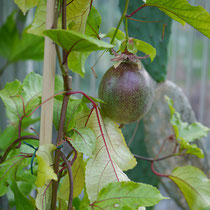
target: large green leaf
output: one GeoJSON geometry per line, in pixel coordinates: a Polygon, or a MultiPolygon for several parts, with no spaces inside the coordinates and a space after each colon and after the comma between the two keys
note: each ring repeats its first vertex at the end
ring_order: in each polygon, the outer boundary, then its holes
{"type": "Polygon", "coordinates": [[[77,151],[82,153],[88,156],[92,156],[92,154],[94,150],[96,143],[96,138],[94,132],[89,128],[79,128],[74,130],[74,134],[71,137],[70,143],[72,144],[72,145],[77,151]]]}
{"type": "Polygon", "coordinates": [[[200,169],[190,166],[185,166],[183,167],[179,167],[175,169],[169,177],[173,182],[175,182],[182,192],[190,208],[194,210],[201,210],[210,205],[210,181],[206,176],[200,169]]]}
{"type": "Polygon", "coordinates": [[[44,39],[31,34],[27,34],[24,30],[20,36],[19,34],[16,25],[15,19],[15,15],[13,12],[7,19],[5,24],[0,28],[0,55],[1,55],[8,60],[8,63],[17,62],[15,61],[31,59],[35,60],[39,60],[43,59],[44,45],[44,39]]]}
{"type": "Polygon", "coordinates": [[[14,1],[17,5],[22,11],[24,14],[30,9],[36,6],[37,6],[37,5],[39,1],[40,0],[14,0],[14,1]]]}
{"type": "Polygon", "coordinates": [[[117,207],[121,209],[123,209],[123,207],[129,207],[129,209],[138,209],[138,207],[146,206],[152,206],[156,204],[160,201],[167,198],[162,196],[158,190],[154,187],[150,185],[128,181],[129,182],[123,182],[111,183],[104,187],[100,192],[98,196],[96,201],[91,205],[97,207],[104,209],[109,209],[110,206],[117,207]]]}
{"type": "Polygon", "coordinates": [[[64,30],[54,29],[56,30],[51,29],[49,30],[45,30],[43,33],[50,38],[56,43],[66,50],[69,51],[87,52],[101,50],[113,48],[114,46],[107,43],[103,41],[96,39],[93,38],[87,35],[77,32],[69,30],[64,30]]]}
{"type": "Polygon", "coordinates": [[[155,0],[146,0],[146,5],[149,6],[153,6],[157,7],[164,12],[173,19],[183,24],[185,22],[189,24],[196,29],[209,38],[210,38],[210,15],[203,7],[199,6],[193,6],[189,4],[187,0],[172,0],[174,1],[168,0],[161,0],[163,1],[155,0]]]}
{"type": "MultiPolygon", "coordinates": [[[[88,196],[91,202],[95,201],[100,190],[107,184],[111,182],[124,181],[129,181],[128,177],[124,174],[122,170],[127,170],[132,168],[137,164],[135,159],[127,147],[121,131],[118,127],[119,126],[107,118],[102,118],[99,110],[97,110],[100,121],[101,126],[104,135],[102,135],[100,129],[96,112],[94,109],[87,123],[87,127],[92,129],[97,137],[96,146],[92,157],[89,158],[86,167],[86,175],[85,177],[86,181],[86,185],[88,196]],[[104,136],[105,140],[103,140],[103,136],[104,136]]],[[[83,123],[77,121],[76,127],[78,126],[83,127],[87,118],[82,118],[83,123]]],[[[84,116],[87,116],[86,112],[84,116]]]]}
{"type": "MultiPolygon", "coordinates": [[[[74,198],[80,195],[85,184],[85,165],[83,160],[83,156],[81,155],[78,156],[72,167],[73,183],[73,196],[74,198]]],[[[62,182],[60,186],[59,192],[58,195],[59,198],[67,201],[69,200],[69,196],[70,188],[69,178],[68,174],[66,174],[63,181],[62,182]]]]}
{"type": "Polygon", "coordinates": [[[195,155],[200,158],[202,158],[204,157],[203,153],[201,149],[196,146],[198,145],[192,144],[194,145],[188,144],[193,141],[204,137],[207,136],[207,135],[210,130],[210,129],[197,122],[195,122],[190,125],[186,122],[182,122],[180,114],[176,112],[173,106],[173,102],[172,99],[171,99],[166,96],[167,97],[165,97],[168,103],[170,111],[171,117],[170,116],[170,121],[173,127],[175,134],[176,138],[180,144],[180,148],[179,149],[181,153],[184,149],[186,154],[190,154],[195,155]]]}
{"type": "Polygon", "coordinates": [[[55,180],[57,180],[57,176],[54,172],[54,171],[52,167],[53,162],[52,157],[52,153],[55,149],[56,151],[56,146],[52,144],[44,144],[46,145],[41,145],[36,153],[36,155],[38,162],[38,169],[37,174],[36,183],[35,183],[37,187],[42,187],[52,179],[55,180]]]}

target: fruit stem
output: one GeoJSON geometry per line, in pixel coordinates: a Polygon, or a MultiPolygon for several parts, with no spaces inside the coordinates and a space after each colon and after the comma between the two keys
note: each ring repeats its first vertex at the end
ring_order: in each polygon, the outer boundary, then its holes
{"type": "Polygon", "coordinates": [[[119,21],[113,36],[110,42],[110,44],[113,44],[114,40],[116,36],[120,26],[123,20],[126,16],[127,11],[129,2],[129,0],[126,0],[125,7],[121,17],[119,21]]]}
{"type": "Polygon", "coordinates": [[[127,43],[129,38],[128,33],[128,20],[129,19],[125,18],[125,24],[126,38],[126,43],[127,43]]]}

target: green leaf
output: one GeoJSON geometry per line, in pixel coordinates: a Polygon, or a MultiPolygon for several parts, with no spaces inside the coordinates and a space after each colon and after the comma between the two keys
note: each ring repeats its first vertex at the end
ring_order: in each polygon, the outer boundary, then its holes
{"type": "Polygon", "coordinates": [[[14,156],[0,164],[0,197],[4,195],[7,191],[8,186],[12,178],[13,180],[15,177],[16,172],[20,166],[24,165],[25,161],[25,158],[20,156],[14,156]]]}
{"type": "Polygon", "coordinates": [[[34,34],[35,35],[43,36],[43,32],[46,28],[46,8],[47,0],[40,0],[37,6],[36,13],[35,11],[35,16],[31,25],[28,27],[27,32],[30,33],[34,34]]]}
{"type": "MultiPolygon", "coordinates": [[[[74,184],[73,189],[73,196],[74,198],[80,195],[85,184],[85,165],[83,160],[83,156],[81,155],[78,157],[77,158],[72,167],[73,183],[74,184]]],[[[60,186],[60,191],[59,189],[58,196],[59,198],[67,201],[69,200],[69,196],[70,188],[69,178],[68,174],[66,174],[60,186]]]]}
{"type": "Polygon", "coordinates": [[[15,46],[13,46],[12,54],[10,56],[10,62],[16,62],[20,60],[31,60],[29,59],[36,60],[41,60],[43,59],[44,51],[44,39],[43,37],[39,37],[35,35],[26,33],[27,28],[22,32],[21,37],[21,38],[15,46]]]}
{"type": "Polygon", "coordinates": [[[100,192],[98,196],[96,201],[92,204],[93,206],[100,207],[104,209],[108,209],[111,205],[113,208],[119,207],[117,208],[129,207],[132,209],[138,209],[138,207],[146,206],[146,207],[155,205],[156,204],[160,201],[166,198],[161,195],[158,189],[152,186],[147,184],[137,183],[130,181],[126,182],[121,182],[111,183],[104,187],[100,192]]]}
{"type": "MultiPolygon", "coordinates": [[[[96,110],[94,110],[91,115],[89,119],[86,127],[88,127],[92,129],[97,137],[96,146],[92,157],[89,158],[86,167],[86,185],[88,196],[91,202],[95,201],[100,190],[107,184],[111,182],[124,181],[129,181],[128,177],[124,174],[122,170],[127,170],[132,168],[137,164],[135,159],[127,147],[121,131],[118,127],[118,125],[107,118],[102,118],[98,109],[98,115],[103,132],[106,143],[105,144],[102,136],[97,118],[96,110]]],[[[83,126],[88,118],[83,119],[83,126]]],[[[78,122],[77,126],[78,125],[82,125],[82,123],[78,122]]]]}
{"type": "MultiPolygon", "coordinates": [[[[125,33],[118,29],[117,33],[115,37],[114,44],[118,43],[116,44],[120,45],[121,45],[121,44],[126,38],[125,33]]],[[[110,37],[108,38],[112,39],[115,32],[116,28],[111,28],[109,32],[106,34],[101,34],[100,36],[101,38],[110,37]]]]}
{"type": "Polygon", "coordinates": [[[195,145],[196,144],[190,145],[189,143],[206,136],[210,130],[210,129],[197,122],[195,122],[190,125],[188,123],[184,122],[182,122],[180,114],[176,112],[173,106],[173,101],[169,97],[165,96],[167,102],[169,106],[171,116],[170,121],[173,127],[175,134],[176,138],[180,144],[180,148],[179,149],[181,153],[184,150],[186,150],[185,153],[188,154],[196,155],[197,157],[202,158],[204,157],[203,151],[195,145]]]}
{"type": "Polygon", "coordinates": [[[92,154],[96,144],[96,138],[94,132],[89,128],[79,128],[74,130],[74,134],[71,137],[71,138],[70,142],[72,145],[77,151],[82,153],[88,156],[92,156],[92,154]]]}
{"type": "Polygon", "coordinates": [[[137,49],[142,52],[145,53],[145,54],[150,56],[151,62],[153,61],[156,55],[156,50],[153,46],[148,43],[137,39],[132,39],[135,41],[137,49]]]}
{"type": "Polygon", "coordinates": [[[210,38],[210,15],[203,7],[199,6],[191,6],[188,2],[187,0],[172,0],[174,1],[168,0],[161,0],[163,1],[155,0],[147,0],[146,3],[147,6],[153,6],[157,7],[162,11],[175,20],[178,21],[182,24],[187,23],[203,34],[209,38],[210,38]]]}
{"type": "Polygon", "coordinates": [[[50,38],[56,43],[68,51],[88,52],[93,51],[108,49],[115,47],[103,41],[96,39],[93,38],[89,36],[78,32],[72,31],[62,30],[56,29],[56,30],[51,29],[49,30],[45,30],[43,33],[50,38]]]}
{"type": "Polygon", "coordinates": [[[0,28],[0,38],[1,36],[0,43],[0,55],[9,60],[10,60],[11,54],[12,54],[13,46],[14,46],[18,43],[19,39],[19,36],[18,31],[16,27],[16,23],[14,20],[15,13],[13,12],[12,14],[7,17],[6,21],[0,28]]]}
{"type": "Polygon", "coordinates": [[[52,185],[50,181],[48,181],[43,187],[39,187],[37,190],[38,193],[37,194],[35,202],[36,206],[38,210],[49,210],[51,209],[52,193],[52,185]]]}
{"type": "MultiPolygon", "coordinates": [[[[75,99],[73,100],[70,98],[67,109],[67,112],[64,127],[64,131],[67,132],[71,130],[71,129],[75,127],[75,118],[79,112],[80,113],[83,109],[83,106],[80,99],[75,99]]],[[[54,100],[53,120],[53,122],[56,128],[58,131],[60,120],[60,116],[62,105],[62,101],[58,100],[54,100]]]]}
{"type": "Polygon", "coordinates": [[[90,13],[88,16],[87,22],[86,25],[85,34],[90,36],[94,38],[98,38],[99,29],[101,24],[101,17],[99,13],[95,8],[95,7],[92,6],[90,13]]]}
{"type": "Polygon", "coordinates": [[[210,205],[210,181],[206,176],[200,169],[190,166],[185,166],[183,167],[179,167],[175,169],[169,177],[179,188],[182,192],[188,204],[191,209],[201,210],[206,207],[210,205]]]}
{"type": "Polygon", "coordinates": [[[86,60],[91,53],[92,52],[71,52],[68,57],[68,66],[70,70],[74,72],[79,74],[82,77],[84,77],[85,73],[85,64],[86,60]]]}
{"type": "Polygon", "coordinates": [[[91,4],[91,0],[73,0],[75,1],[68,0],[67,3],[68,4],[67,9],[67,24],[74,22],[74,24],[72,28],[70,29],[72,30],[83,33],[85,32],[86,23],[90,9],[91,4]]]}
{"type": "Polygon", "coordinates": [[[40,75],[33,72],[30,72],[26,77],[23,82],[23,96],[25,105],[25,109],[26,113],[28,113],[33,110],[41,103],[42,89],[42,78],[40,75]]]}
{"type": "Polygon", "coordinates": [[[33,209],[34,209],[33,203],[28,199],[27,198],[19,189],[15,180],[13,179],[12,178],[10,186],[12,191],[13,191],[14,195],[16,209],[18,210],[33,209]]]}
{"type": "MultiPolygon", "coordinates": [[[[36,108],[41,102],[42,79],[40,75],[33,73],[31,73],[27,75],[22,84],[17,80],[14,81],[5,85],[4,89],[0,90],[0,96],[6,108],[7,115],[10,120],[14,123],[18,123],[20,116],[21,118],[24,114],[24,110],[26,115],[28,114],[36,108]]],[[[26,118],[29,119],[31,118],[26,118]]]]}
{"type": "Polygon", "coordinates": [[[20,36],[19,34],[16,26],[15,17],[15,13],[12,13],[7,19],[5,24],[0,28],[0,55],[1,55],[8,60],[8,63],[16,62],[20,60],[26,60],[30,59],[35,60],[39,60],[43,59],[44,44],[44,40],[43,37],[38,37],[31,34],[27,34],[24,30],[20,36]]]}
{"type": "Polygon", "coordinates": [[[56,146],[52,144],[44,144],[46,145],[41,145],[36,153],[36,155],[38,162],[38,168],[36,181],[35,183],[37,187],[42,187],[48,182],[52,179],[57,181],[57,176],[54,172],[53,168],[52,167],[53,162],[52,157],[52,153],[55,149],[56,151],[56,146]]]}
{"type": "Polygon", "coordinates": [[[14,1],[17,5],[22,11],[24,14],[25,15],[28,10],[36,6],[37,6],[37,5],[39,1],[40,0],[14,0],[14,1]]]}
{"type": "Polygon", "coordinates": [[[20,96],[22,92],[22,85],[19,80],[15,80],[15,81],[8,83],[7,82],[4,88],[5,89],[0,90],[0,96],[6,108],[7,117],[13,122],[15,122],[19,121],[19,116],[22,116],[23,114],[23,103],[20,96]]]}

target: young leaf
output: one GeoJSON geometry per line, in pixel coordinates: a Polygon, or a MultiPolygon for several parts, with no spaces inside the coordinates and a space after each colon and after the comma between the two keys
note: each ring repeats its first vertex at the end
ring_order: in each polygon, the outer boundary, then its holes
{"type": "Polygon", "coordinates": [[[180,189],[182,192],[188,204],[191,209],[201,210],[206,207],[210,205],[210,181],[206,176],[200,169],[190,166],[185,166],[183,167],[179,167],[175,169],[169,177],[180,189]]]}
{"type": "Polygon", "coordinates": [[[49,30],[45,30],[43,33],[51,39],[60,46],[68,51],[88,52],[93,51],[108,49],[115,47],[103,41],[96,39],[93,38],[87,35],[80,33],[79,32],[55,29],[51,29],[49,30]]]}
{"type": "Polygon", "coordinates": [[[71,139],[70,142],[72,145],[77,151],[82,153],[88,156],[92,156],[92,154],[96,144],[96,138],[94,132],[89,128],[79,128],[74,130],[74,134],[71,137],[72,141],[71,139]]]}
{"type": "Polygon", "coordinates": [[[36,6],[37,6],[37,5],[39,1],[40,0],[14,0],[14,1],[17,5],[22,11],[24,14],[25,15],[28,10],[36,6]]]}
{"type": "Polygon", "coordinates": [[[57,180],[57,176],[54,172],[52,166],[53,162],[51,153],[55,150],[56,150],[56,146],[52,144],[44,144],[46,145],[41,145],[36,153],[36,155],[38,162],[38,168],[36,181],[35,183],[37,187],[42,187],[48,182],[52,179],[55,180],[57,180]]]}
{"type": "Polygon", "coordinates": [[[135,41],[137,49],[142,52],[145,53],[145,54],[150,56],[151,62],[153,61],[156,55],[156,50],[153,46],[148,43],[141,40],[136,39],[132,39],[135,41]]]}
{"type": "Polygon", "coordinates": [[[157,7],[167,15],[171,17],[173,19],[180,22],[182,25],[186,22],[193,27],[209,38],[210,38],[210,15],[203,7],[199,6],[191,6],[188,2],[187,0],[172,0],[174,1],[168,0],[161,0],[163,1],[155,0],[147,0],[146,3],[147,6],[153,6],[157,7]]]}
{"type": "Polygon", "coordinates": [[[122,209],[124,207],[128,207],[132,209],[138,209],[138,207],[146,206],[146,207],[150,206],[154,206],[156,204],[160,201],[166,198],[161,195],[159,191],[159,190],[152,186],[147,184],[137,183],[130,181],[126,182],[121,182],[111,183],[104,187],[100,192],[98,196],[96,201],[90,206],[97,207],[104,209],[107,209],[112,206],[114,208],[118,207],[118,208],[122,209]]]}
{"type": "Polygon", "coordinates": [[[176,138],[179,142],[180,144],[180,152],[183,152],[181,151],[186,150],[186,154],[190,154],[195,155],[200,158],[204,158],[203,151],[195,145],[190,145],[189,143],[193,141],[204,137],[207,136],[207,135],[210,130],[210,129],[197,122],[195,122],[190,125],[188,123],[184,122],[182,122],[180,114],[176,112],[173,106],[173,102],[172,99],[171,99],[166,96],[167,97],[165,97],[169,106],[171,117],[170,121],[173,127],[175,134],[176,138]]]}
{"type": "Polygon", "coordinates": [[[123,137],[121,131],[116,124],[107,118],[103,119],[100,114],[99,110],[95,111],[94,109],[89,119],[86,127],[88,127],[92,129],[97,137],[96,146],[92,156],[88,160],[86,168],[86,185],[88,196],[91,202],[95,201],[100,190],[107,184],[111,182],[124,181],[129,181],[128,177],[124,174],[122,170],[127,170],[133,168],[136,164],[136,160],[132,155],[127,147],[123,137]],[[101,128],[103,131],[102,135],[99,125],[98,118],[100,119],[101,128]],[[103,135],[105,139],[105,143],[103,139],[103,135]]]}
{"type": "Polygon", "coordinates": [[[15,201],[15,205],[17,210],[32,209],[34,209],[33,203],[28,199],[27,198],[20,190],[18,187],[17,183],[16,182],[13,177],[13,179],[11,179],[10,185],[12,192],[13,190],[15,201]]]}
{"type": "MultiPolygon", "coordinates": [[[[73,183],[74,184],[73,189],[73,197],[75,198],[81,194],[83,187],[84,189],[85,181],[85,165],[83,160],[83,156],[81,155],[78,156],[72,167],[73,183]]],[[[68,201],[69,199],[69,194],[70,190],[69,177],[67,173],[64,178],[61,184],[60,189],[58,195],[59,198],[68,201]]]]}

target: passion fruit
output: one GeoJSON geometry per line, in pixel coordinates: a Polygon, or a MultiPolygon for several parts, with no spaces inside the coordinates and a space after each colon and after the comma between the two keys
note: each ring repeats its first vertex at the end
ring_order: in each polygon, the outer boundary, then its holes
{"type": "Polygon", "coordinates": [[[145,69],[139,67],[137,63],[130,61],[123,61],[115,68],[114,66],[110,67],[104,75],[100,83],[98,94],[99,98],[103,100],[106,103],[101,103],[101,109],[103,114],[111,119],[116,122],[122,124],[127,124],[138,120],[142,118],[150,109],[153,101],[154,93],[154,85],[152,80],[150,76],[145,69]]]}

